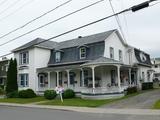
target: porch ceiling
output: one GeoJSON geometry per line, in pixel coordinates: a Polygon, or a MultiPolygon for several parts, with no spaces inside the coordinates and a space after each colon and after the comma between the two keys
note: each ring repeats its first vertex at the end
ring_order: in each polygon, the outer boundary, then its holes
{"type": "Polygon", "coordinates": [[[51,67],[38,68],[37,71],[38,72],[47,72],[47,71],[49,72],[56,71],[54,72],[58,71],[62,71],[76,69],[80,69],[81,68],[80,65],[67,65],[63,66],[51,67]]]}
{"type": "Polygon", "coordinates": [[[100,57],[100,58],[94,60],[83,64],[80,66],[84,66],[97,65],[113,65],[118,64],[119,65],[123,65],[123,63],[119,61],[112,59],[104,57],[100,57]]]}

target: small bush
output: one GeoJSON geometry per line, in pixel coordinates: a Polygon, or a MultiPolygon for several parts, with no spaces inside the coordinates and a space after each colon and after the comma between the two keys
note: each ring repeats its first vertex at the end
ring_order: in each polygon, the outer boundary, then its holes
{"type": "Polygon", "coordinates": [[[51,100],[55,98],[56,96],[57,95],[55,90],[46,90],[44,93],[44,97],[49,100],[51,100]]]}
{"type": "Polygon", "coordinates": [[[69,89],[65,90],[63,94],[63,98],[67,99],[70,98],[74,98],[75,97],[75,93],[72,89],[69,89]]]}
{"type": "Polygon", "coordinates": [[[19,91],[19,97],[22,98],[32,98],[36,97],[36,95],[32,89],[26,89],[28,90],[23,90],[19,91]]]}
{"type": "Polygon", "coordinates": [[[153,89],[153,82],[145,82],[147,83],[142,83],[142,90],[146,90],[153,89]]]}
{"type": "Polygon", "coordinates": [[[0,95],[3,95],[5,93],[4,88],[3,90],[0,86],[0,95]]]}
{"type": "Polygon", "coordinates": [[[0,85],[0,89],[3,89],[4,91],[4,85],[0,85]]]}
{"type": "Polygon", "coordinates": [[[11,92],[7,94],[7,98],[18,98],[19,96],[18,91],[14,91],[12,92],[11,92]]]}
{"type": "Polygon", "coordinates": [[[137,87],[136,86],[134,87],[128,87],[126,91],[127,91],[127,95],[130,94],[136,93],[137,91],[137,87]]]}

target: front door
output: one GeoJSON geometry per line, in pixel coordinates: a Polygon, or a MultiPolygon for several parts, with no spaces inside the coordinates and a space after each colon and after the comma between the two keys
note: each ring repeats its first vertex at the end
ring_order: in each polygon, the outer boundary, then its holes
{"type": "Polygon", "coordinates": [[[136,75],[136,71],[132,71],[131,74],[131,84],[135,84],[136,86],[137,82],[136,78],[137,80],[136,75]]]}
{"type": "Polygon", "coordinates": [[[111,70],[111,85],[114,86],[116,85],[116,75],[115,72],[116,74],[115,70],[111,70]]]}
{"type": "Polygon", "coordinates": [[[74,85],[72,86],[75,87],[75,73],[74,72],[70,72],[69,76],[70,74],[70,85],[74,85]]]}

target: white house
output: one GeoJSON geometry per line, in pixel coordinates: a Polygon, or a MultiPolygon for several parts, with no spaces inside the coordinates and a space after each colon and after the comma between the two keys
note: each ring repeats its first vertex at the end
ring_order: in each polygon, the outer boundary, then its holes
{"type": "Polygon", "coordinates": [[[21,89],[32,88],[35,92],[39,93],[43,93],[46,89],[53,89],[57,86],[62,85],[65,89],[70,88],[72,89],[83,98],[106,98],[124,96],[124,90],[129,86],[140,86],[142,82],[152,82],[151,73],[152,75],[151,68],[150,56],[146,53],[140,50],[130,46],[126,43],[124,41],[121,36],[117,30],[111,30],[106,32],[105,32],[87,36],[84,37],[80,36],[78,38],[61,42],[46,41],[38,38],[20,47],[13,50],[15,57],[18,62],[18,74],[19,88],[21,89]]]}
{"type": "Polygon", "coordinates": [[[152,58],[151,60],[152,64],[152,68],[154,71],[153,75],[153,79],[156,81],[160,81],[160,58],[152,58]]]}

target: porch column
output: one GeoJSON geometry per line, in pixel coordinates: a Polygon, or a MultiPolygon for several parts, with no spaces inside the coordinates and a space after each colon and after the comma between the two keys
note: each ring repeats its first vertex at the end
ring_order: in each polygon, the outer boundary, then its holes
{"type": "Polygon", "coordinates": [[[92,83],[93,93],[95,93],[95,90],[94,92],[95,88],[95,73],[94,68],[95,70],[95,66],[90,67],[92,68],[92,83]]]}
{"type": "Polygon", "coordinates": [[[59,86],[59,71],[56,71],[57,77],[57,86],[59,86]]]}
{"type": "Polygon", "coordinates": [[[81,68],[82,74],[82,87],[84,87],[84,72],[83,68],[81,68]]]}
{"type": "Polygon", "coordinates": [[[71,70],[66,70],[67,74],[67,78],[68,82],[67,80],[68,86],[69,89],[70,87],[70,73],[69,75],[70,71],[71,70]]]}
{"type": "Polygon", "coordinates": [[[50,85],[50,72],[48,72],[48,88],[52,87],[50,85]]]}
{"type": "Polygon", "coordinates": [[[131,68],[129,68],[129,85],[130,87],[132,83],[131,82],[131,68]]]}
{"type": "Polygon", "coordinates": [[[121,89],[121,85],[120,76],[120,66],[118,64],[117,69],[117,75],[118,85],[119,89],[121,89]]]}

